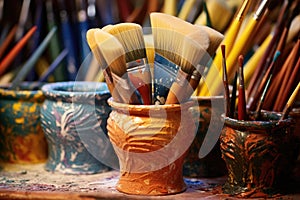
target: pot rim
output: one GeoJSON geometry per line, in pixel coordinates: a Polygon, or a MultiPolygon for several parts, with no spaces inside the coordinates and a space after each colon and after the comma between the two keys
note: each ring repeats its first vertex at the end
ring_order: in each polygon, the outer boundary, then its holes
{"type": "Polygon", "coordinates": [[[108,100],[108,104],[114,109],[125,111],[135,112],[148,111],[159,111],[163,110],[174,111],[178,111],[187,108],[191,107],[195,104],[194,101],[190,100],[184,103],[180,104],[173,104],[155,105],[146,105],[140,104],[136,105],[132,104],[121,103],[113,101],[113,97],[110,97],[108,100]]]}
{"type": "Polygon", "coordinates": [[[246,120],[242,120],[234,119],[229,117],[225,117],[225,116],[224,112],[221,116],[224,121],[224,124],[227,126],[232,127],[238,129],[243,129],[243,130],[251,128],[254,129],[259,130],[263,130],[267,129],[283,127],[291,125],[293,122],[291,118],[283,119],[285,120],[280,120],[280,118],[282,115],[282,113],[280,112],[268,111],[262,111],[262,116],[266,118],[272,117],[271,120],[261,121],[263,120],[252,120],[254,121],[246,120]]]}
{"type": "Polygon", "coordinates": [[[69,81],[65,82],[60,82],[48,83],[44,85],[41,89],[43,93],[46,97],[55,98],[59,97],[62,98],[72,98],[78,96],[84,95],[86,98],[90,97],[106,95],[110,94],[107,86],[106,83],[102,82],[98,82],[78,81],[69,81]],[[62,90],[62,88],[70,89],[74,88],[76,89],[77,85],[80,89],[84,89],[81,91],[70,91],[62,90]]]}
{"type": "Polygon", "coordinates": [[[4,84],[0,85],[0,97],[6,99],[20,99],[34,101],[32,100],[44,99],[43,96],[43,94],[40,88],[36,89],[31,89],[31,86],[34,86],[36,82],[23,82],[22,84],[22,88],[18,90],[13,90],[9,89],[9,86],[12,84],[4,84]],[[30,88],[28,89],[25,88],[30,88]]]}

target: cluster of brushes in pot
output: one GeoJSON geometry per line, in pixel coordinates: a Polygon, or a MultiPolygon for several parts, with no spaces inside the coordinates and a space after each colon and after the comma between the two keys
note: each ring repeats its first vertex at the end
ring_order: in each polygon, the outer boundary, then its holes
{"type": "Polygon", "coordinates": [[[188,100],[198,86],[201,78],[201,71],[219,46],[223,39],[223,35],[217,31],[206,26],[194,25],[174,16],[162,13],[151,13],[150,17],[151,23],[155,54],[154,57],[154,68],[152,73],[148,61],[142,27],[138,24],[134,23],[122,23],[114,25],[108,25],[102,28],[92,28],[87,31],[87,41],[94,55],[102,68],[105,79],[114,101],[122,103],[151,105],[174,104],[182,103],[188,100]]]}

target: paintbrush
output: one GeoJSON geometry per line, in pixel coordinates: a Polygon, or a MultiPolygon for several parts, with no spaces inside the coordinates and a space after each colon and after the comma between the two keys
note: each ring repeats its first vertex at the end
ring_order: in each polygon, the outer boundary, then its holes
{"type": "Polygon", "coordinates": [[[257,104],[262,95],[262,94],[267,82],[272,74],[273,71],[275,67],[275,63],[276,63],[278,56],[279,58],[280,52],[278,51],[276,51],[272,61],[266,72],[263,75],[263,77],[256,91],[255,90],[255,95],[252,97],[251,95],[250,98],[248,100],[248,106],[247,104],[248,110],[253,111],[257,106],[257,104]]]}
{"type": "Polygon", "coordinates": [[[226,49],[225,45],[221,45],[221,49],[223,58],[222,62],[223,70],[223,82],[225,90],[224,96],[226,107],[225,105],[226,116],[229,116],[230,114],[230,101],[229,88],[227,74],[226,59],[225,54],[226,56],[225,51],[225,47],[226,49]]]}
{"type": "MultiPolygon", "coordinates": [[[[292,94],[289,98],[286,105],[285,105],[282,116],[280,120],[283,120],[287,118],[289,113],[291,110],[296,99],[298,93],[300,89],[300,82],[298,82],[298,84],[292,94]]],[[[299,59],[298,60],[299,62],[299,59]]]]}
{"type": "Polygon", "coordinates": [[[179,13],[178,14],[178,18],[182,19],[183,20],[187,20],[189,14],[196,1],[197,0],[185,0],[179,13]]]}
{"type": "Polygon", "coordinates": [[[249,83],[252,79],[257,66],[258,66],[259,62],[263,56],[263,55],[267,48],[270,43],[273,36],[272,34],[269,34],[262,44],[257,48],[255,52],[247,62],[244,67],[244,76],[245,86],[248,90],[249,83]]]}
{"type": "Polygon", "coordinates": [[[2,56],[9,45],[10,45],[14,38],[17,28],[16,24],[15,26],[13,26],[11,30],[9,32],[5,39],[1,44],[0,49],[0,60],[2,56]]]}
{"type": "Polygon", "coordinates": [[[34,33],[37,29],[37,27],[35,26],[28,31],[24,37],[20,39],[20,40],[13,48],[4,58],[1,62],[0,65],[0,77],[3,74],[6,69],[11,63],[15,58],[21,50],[26,44],[31,37],[32,37],[34,33]]]}
{"type": "Polygon", "coordinates": [[[239,66],[238,71],[239,80],[238,95],[238,120],[245,120],[247,119],[246,104],[245,90],[244,81],[243,64],[244,66],[244,58],[241,54],[238,59],[239,66]]]}
{"type": "Polygon", "coordinates": [[[205,1],[203,1],[203,11],[205,12],[206,18],[206,25],[210,27],[212,27],[212,24],[210,14],[208,10],[207,5],[205,1]]]}
{"type": "MultiPolygon", "coordinates": [[[[249,0],[245,0],[241,6],[235,18],[230,25],[227,31],[226,32],[224,39],[222,42],[226,47],[226,53],[225,57],[227,58],[233,46],[241,26],[244,20],[245,15],[246,15],[251,3],[251,1],[249,0]]],[[[213,61],[213,66],[214,66],[218,67],[218,71],[221,71],[219,67],[217,66],[221,66],[218,64],[221,63],[222,57],[222,53],[220,49],[218,49],[218,50],[215,57],[213,61]]],[[[207,75],[206,78],[206,83],[210,85],[212,85],[215,80],[215,76],[217,76],[217,74],[213,73],[217,70],[210,70],[207,75]]],[[[201,93],[199,95],[203,96],[208,95],[208,88],[204,86],[200,89],[201,93]]]]}
{"type": "Polygon", "coordinates": [[[162,11],[163,13],[171,15],[176,16],[177,13],[176,2],[177,4],[176,0],[164,0],[163,5],[162,11]]]}
{"type": "Polygon", "coordinates": [[[48,78],[54,71],[64,59],[67,55],[68,54],[68,50],[66,49],[64,49],[56,58],[51,64],[48,69],[38,80],[39,83],[44,82],[48,79],[48,78]]]}
{"type": "MultiPolygon", "coordinates": [[[[236,67],[237,60],[239,56],[243,53],[245,45],[246,47],[248,42],[250,42],[249,39],[254,31],[261,17],[264,13],[267,8],[269,1],[267,0],[263,0],[256,11],[253,15],[246,27],[239,37],[236,42],[235,48],[233,48],[227,58],[227,62],[228,76],[229,80],[232,80],[236,67]]],[[[212,93],[218,93],[222,84],[221,85],[217,82],[215,82],[212,87],[212,93]]]]}
{"type": "MultiPolygon", "coordinates": [[[[170,89],[173,83],[177,76],[179,69],[180,62],[183,62],[182,58],[188,57],[193,55],[182,55],[188,52],[182,50],[183,42],[188,42],[188,40],[184,41],[186,37],[202,37],[202,39],[195,39],[195,41],[201,41],[202,45],[198,44],[204,48],[202,49],[207,49],[209,45],[209,40],[208,36],[206,32],[202,30],[201,34],[197,35],[192,33],[199,31],[200,28],[179,18],[169,15],[162,13],[151,13],[150,17],[151,21],[152,31],[154,42],[155,51],[154,74],[154,104],[164,104],[168,95],[170,89]]],[[[182,68],[180,74],[186,77],[191,76],[195,68],[194,68],[193,64],[189,64],[182,68]]],[[[192,38],[189,39],[193,40],[192,38]]]]}
{"type": "Polygon", "coordinates": [[[95,32],[101,29],[96,28],[92,28],[87,31],[86,36],[88,44],[93,54],[97,60],[99,65],[102,70],[106,83],[111,94],[115,102],[121,102],[121,98],[116,90],[114,85],[112,76],[109,67],[107,67],[107,64],[100,50],[97,45],[97,43],[95,37],[95,32]]]}
{"type": "Polygon", "coordinates": [[[284,102],[286,102],[290,93],[291,90],[295,87],[296,83],[300,81],[300,59],[298,56],[298,60],[297,62],[293,68],[294,68],[292,72],[288,77],[289,77],[289,80],[286,85],[283,85],[280,87],[285,89],[285,91],[279,91],[283,93],[279,93],[281,97],[279,98],[278,99],[275,105],[274,109],[281,111],[284,107],[284,102]]]}
{"type": "Polygon", "coordinates": [[[255,96],[249,107],[249,110],[253,110],[256,105],[255,119],[259,119],[261,114],[261,110],[265,99],[266,94],[268,90],[273,77],[273,73],[276,66],[276,62],[278,58],[280,55],[280,51],[276,51],[272,62],[264,76],[261,82],[256,95],[255,96]],[[258,105],[255,104],[257,104],[258,102],[258,105]],[[259,98],[259,102],[258,101],[259,98]]]}
{"type": "MultiPolygon", "coordinates": [[[[233,14],[233,10],[226,1],[220,0],[208,0],[210,1],[205,1],[206,3],[208,13],[210,13],[210,19],[212,27],[213,28],[220,32],[224,32],[224,30],[227,26],[231,19],[233,14]]],[[[202,25],[206,25],[207,23],[207,17],[206,12],[201,12],[200,14],[195,21],[195,24],[202,25]]]]}
{"type": "Polygon", "coordinates": [[[144,21],[146,17],[148,9],[149,3],[150,5],[149,1],[135,1],[135,4],[134,9],[128,17],[127,16],[126,22],[136,23],[139,24],[143,24],[144,21]]]}
{"type": "Polygon", "coordinates": [[[123,103],[134,104],[141,104],[141,103],[137,95],[134,87],[130,81],[128,75],[126,65],[125,55],[125,51],[122,45],[117,38],[110,34],[104,31],[99,29],[100,30],[95,31],[94,35],[97,45],[101,52],[109,68],[110,68],[113,81],[115,88],[118,92],[121,98],[123,103]]]}
{"type": "Polygon", "coordinates": [[[152,80],[151,76],[150,67],[148,63],[145,44],[144,40],[142,27],[138,24],[134,23],[120,23],[115,25],[103,27],[102,30],[106,31],[116,37],[122,45],[125,51],[125,57],[127,65],[127,71],[130,79],[135,88],[139,91],[144,105],[148,105],[152,104],[152,80]]]}
{"type": "Polygon", "coordinates": [[[209,37],[205,31],[199,27],[199,31],[195,31],[190,34],[185,36],[183,41],[182,52],[179,56],[181,57],[180,63],[174,63],[181,67],[178,71],[175,82],[172,85],[169,92],[166,100],[166,104],[171,104],[180,103],[184,102],[189,99],[192,94],[196,88],[201,78],[201,74],[196,73],[199,69],[196,68],[205,54],[208,47],[207,42],[204,40],[209,41],[209,37]]]}
{"type": "Polygon", "coordinates": [[[11,90],[15,90],[19,87],[21,83],[37,61],[40,57],[46,48],[48,44],[49,44],[51,39],[55,33],[57,29],[57,27],[55,27],[51,29],[51,30],[46,36],[39,46],[38,47],[22,67],[21,69],[13,80],[11,85],[10,88],[11,90]]]}
{"type": "Polygon", "coordinates": [[[232,118],[232,120],[235,116],[236,99],[237,88],[237,84],[238,74],[236,71],[235,76],[236,77],[234,77],[232,85],[233,85],[232,89],[232,93],[230,103],[230,118],[232,118]]]}
{"type": "Polygon", "coordinates": [[[259,64],[257,65],[253,75],[249,83],[249,85],[247,89],[248,91],[248,99],[252,98],[253,94],[257,88],[259,83],[261,82],[262,76],[266,70],[272,60],[272,56],[274,55],[276,48],[276,46],[283,28],[283,24],[285,17],[285,13],[289,5],[287,1],[284,1],[284,3],[278,18],[274,32],[274,34],[263,56],[260,60],[259,64]]]}

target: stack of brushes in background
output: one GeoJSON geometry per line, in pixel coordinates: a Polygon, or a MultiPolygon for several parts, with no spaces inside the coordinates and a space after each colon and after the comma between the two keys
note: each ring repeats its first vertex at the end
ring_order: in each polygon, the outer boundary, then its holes
{"type": "Polygon", "coordinates": [[[154,12],[150,14],[155,52],[154,61],[154,68],[152,71],[148,62],[142,27],[134,23],[121,23],[114,25],[107,25],[101,29],[97,28],[89,29],[87,33],[87,37],[88,43],[92,51],[101,65],[105,75],[105,79],[115,100],[122,103],[151,105],[152,104],[172,104],[181,103],[187,101],[199,84],[201,77],[200,68],[207,52],[213,53],[219,45],[223,38],[222,34],[208,27],[194,25],[176,17],[167,14],[154,12]]]}
{"type": "Polygon", "coordinates": [[[204,96],[212,96],[220,94],[222,87],[225,87],[225,93],[227,116],[243,120],[249,120],[249,113],[254,113],[254,120],[259,120],[261,115],[261,110],[284,112],[282,119],[285,118],[292,107],[294,102],[299,100],[299,94],[297,98],[299,87],[300,76],[299,37],[300,30],[299,21],[299,9],[300,1],[291,1],[287,0],[281,1],[279,5],[274,1],[263,0],[257,6],[253,1],[245,0],[227,30],[223,41],[215,56],[211,65],[207,72],[205,84],[200,84],[195,95],[204,96]],[[278,17],[274,23],[270,21],[272,12],[278,13],[278,17]],[[228,84],[232,85],[233,91],[230,99],[228,84]],[[236,92],[238,92],[238,100],[236,104],[236,92]],[[205,85],[211,85],[209,89],[205,85]],[[249,12],[251,7],[253,11],[249,12]]]}

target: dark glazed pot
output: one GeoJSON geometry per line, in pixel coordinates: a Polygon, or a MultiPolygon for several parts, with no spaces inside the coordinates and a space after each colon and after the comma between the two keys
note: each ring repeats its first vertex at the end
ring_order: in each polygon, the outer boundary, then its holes
{"type": "Polygon", "coordinates": [[[4,163],[23,164],[42,163],[46,161],[47,157],[47,145],[45,137],[40,124],[40,108],[45,98],[40,89],[29,89],[30,83],[23,83],[20,90],[11,90],[6,86],[0,87],[0,162],[4,163]]]}
{"type": "Polygon", "coordinates": [[[110,94],[105,83],[87,82],[59,82],[43,85],[42,90],[46,98],[41,110],[41,115],[42,127],[45,133],[49,148],[49,157],[45,167],[47,171],[59,172],[67,174],[90,174],[104,172],[110,169],[104,165],[89,152],[88,148],[95,148],[99,147],[99,152],[101,146],[96,146],[104,143],[98,134],[107,134],[106,123],[111,110],[107,102],[110,94]],[[83,141],[88,141],[87,144],[83,141]]]}
{"type": "MultiPolygon", "coordinates": [[[[217,139],[213,145],[215,145],[208,154],[204,158],[199,158],[199,152],[206,137],[210,139],[213,137],[208,134],[208,129],[213,128],[214,130],[212,132],[218,133],[217,138],[219,138],[220,131],[215,127],[213,123],[219,122],[223,123],[223,120],[221,118],[221,113],[220,115],[216,113],[216,108],[212,108],[212,101],[222,106],[224,100],[223,96],[216,96],[212,97],[193,97],[194,100],[198,102],[197,113],[199,117],[198,126],[197,132],[194,140],[189,150],[184,162],[183,171],[184,176],[197,178],[204,177],[216,177],[225,175],[227,172],[225,163],[221,156],[220,145],[220,141],[217,139]],[[212,121],[212,117],[219,118],[212,121]],[[215,115],[212,114],[214,111],[215,115]]],[[[223,128],[220,126],[220,130],[223,128]]]]}
{"type": "Polygon", "coordinates": [[[261,121],[242,121],[225,117],[225,125],[220,137],[222,156],[225,161],[228,171],[228,178],[223,188],[224,193],[245,197],[262,197],[271,196],[279,192],[287,182],[289,177],[293,161],[293,155],[294,143],[292,133],[294,124],[290,118],[279,122],[280,116],[278,113],[264,112],[261,121]]]}

